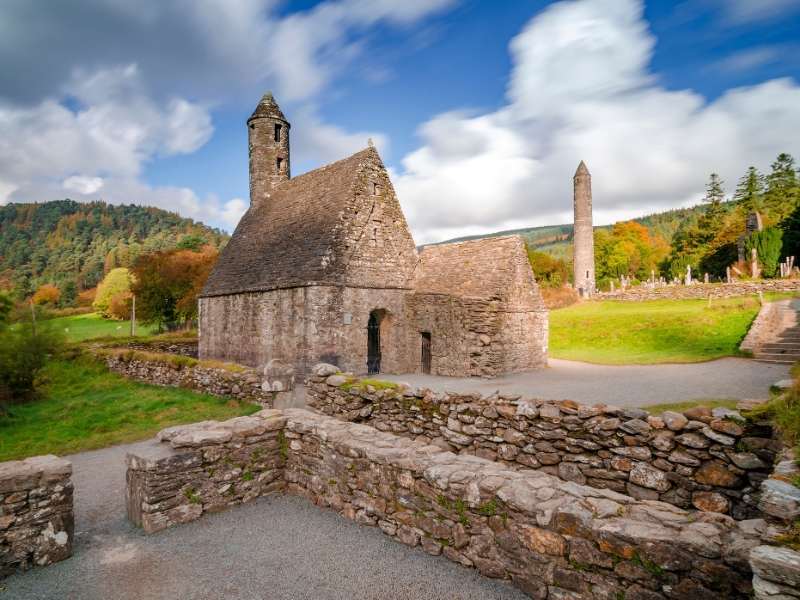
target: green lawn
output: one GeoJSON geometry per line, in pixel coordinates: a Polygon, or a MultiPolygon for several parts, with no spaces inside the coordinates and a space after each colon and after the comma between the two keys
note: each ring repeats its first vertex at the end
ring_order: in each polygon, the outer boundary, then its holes
{"type": "Polygon", "coordinates": [[[108,371],[104,363],[86,355],[69,361],[51,363],[45,372],[50,383],[41,389],[47,397],[25,405],[7,407],[5,416],[0,408],[0,462],[45,454],[62,455],[150,438],[162,428],[211,419],[222,420],[255,412],[261,408],[254,405],[239,406],[235,401],[173,388],[162,388],[129,380],[108,371]]]}
{"type": "Polygon", "coordinates": [[[758,311],[752,297],[713,301],[711,309],[707,308],[707,300],[660,300],[641,302],[601,301],[589,302],[549,312],[550,331],[549,356],[556,358],[614,365],[700,362],[727,356],[739,355],[738,348],[758,311]]]}
{"type": "MultiPolygon", "coordinates": [[[[123,322],[104,318],[96,313],[85,314],[46,320],[42,322],[42,326],[51,326],[64,331],[68,341],[75,342],[97,337],[106,336],[122,337],[130,335],[130,321],[123,322]]],[[[149,328],[137,323],[136,332],[137,336],[156,332],[154,328],[149,328]]],[[[14,327],[30,327],[26,325],[17,325],[14,327]]]]}

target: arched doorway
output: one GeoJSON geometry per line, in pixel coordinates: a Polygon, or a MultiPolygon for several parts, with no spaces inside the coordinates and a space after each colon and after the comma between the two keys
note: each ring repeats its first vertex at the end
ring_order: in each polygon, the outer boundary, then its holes
{"type": "Polygon", "coordinates": [[[367,327],[368,341],[367,368],[368,374],[375,374],[380,373],[381,361],[380,319],[374,310],[370,315],[367,327]]]}

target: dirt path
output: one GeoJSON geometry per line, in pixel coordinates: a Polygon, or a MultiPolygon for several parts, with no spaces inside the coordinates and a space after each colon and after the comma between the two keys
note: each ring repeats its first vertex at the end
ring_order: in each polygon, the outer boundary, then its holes
{"type": "Polygon", "coordinates": [[[496,391],[521,394],[525,396],[559,399],[569,398],[585,404],[603,403],[629,407],[641,407],[664,403],[713,398],[766,398],[769,386],[784,378],[789,365],[776,365],[738,358],[726,358],[703,363],[618,366],[598,365],[550,358],[548,368],[512,374],[498,379],[454,378],[418,374],[414,375],[382,375],[377,378],[392,381],[404,381],[416,387],[427,387],[439,392],[477,390],[485,394],[496,391]]]}
{"type": "Polygon", "coordinates": [[[76,537],[74,557],[60,563],[16,574],[0,582],[0,600],[161,600],[224,599],[315,600],[395,599],[522,600],[528,598],[510,585],[489,581],[443,557],[430,557],[419,548],[411,549],[384,536],[377,528],[363,527],[304,500],[278,494],[146,537],[124,517],[125,453],[137,447],[137,443],[69,456],[74,468],[76,537]]]}

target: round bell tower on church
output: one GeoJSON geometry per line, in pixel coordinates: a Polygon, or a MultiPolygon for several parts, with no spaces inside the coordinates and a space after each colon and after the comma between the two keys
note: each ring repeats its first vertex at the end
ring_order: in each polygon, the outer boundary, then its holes
{"type": "Polygon", "coordinates": [[[270,92],[266,92],[250,118],[247,120],[249,140],[250,205],[254,206],[262,200],[269,197],[271,189],[290,178],[290,169],[289,124],[270,92]]]}

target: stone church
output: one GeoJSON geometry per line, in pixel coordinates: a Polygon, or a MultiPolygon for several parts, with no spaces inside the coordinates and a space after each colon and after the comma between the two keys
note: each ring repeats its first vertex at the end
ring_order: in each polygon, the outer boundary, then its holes
{"type": "Polygon", "coordinates": [[[290,175],[289,124],[271,94],[266,93],[249,120],[250,203],[199,297],[200,358],[256,366],[278,357],[292,363],[297,373],[308,373],[313,365],[322,361],[358,375],[373,373],[430,373],[439,375],[491,377],[547,365],[548,317],[521,238],[516,235],[433,246],[417,251],[385,166],[373,145],[349,157],[291,179],[290,175]]]}

